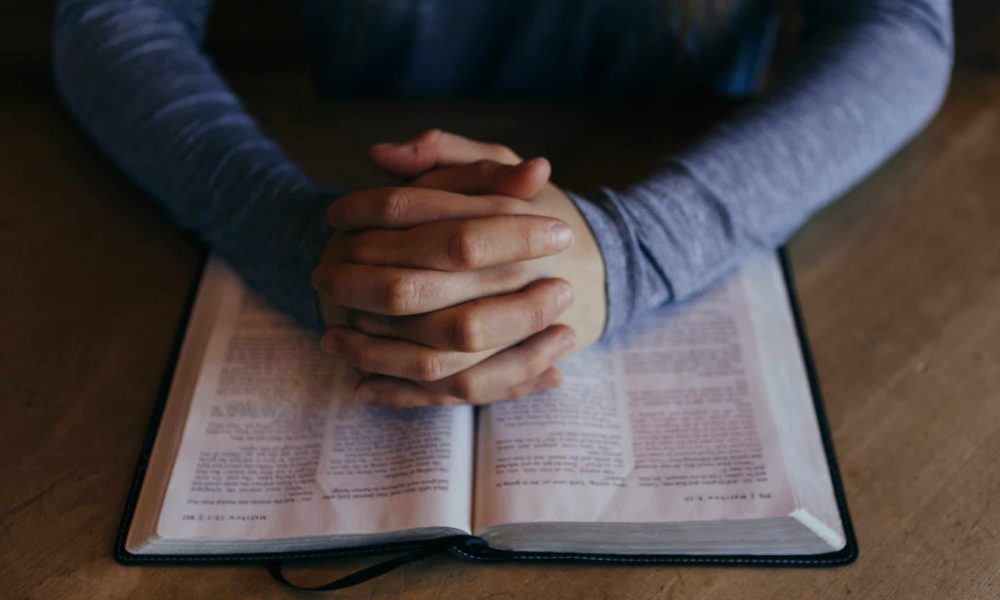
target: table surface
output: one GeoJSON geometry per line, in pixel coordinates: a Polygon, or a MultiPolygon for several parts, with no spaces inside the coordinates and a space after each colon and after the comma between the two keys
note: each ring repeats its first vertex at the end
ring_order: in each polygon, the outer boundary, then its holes
{"type": "MultiPolygon", "coordinates": [[[[945,106],[926,130],[872,176],[812,220],[790,243],[790,254],[861,550],[856,565],[826,570],[613,567],[469,564],[449,557],[430,558],[343,593],[345,598],[565,598],[828,597],[994,598],[1000,595],[1000,194],[1000,72],[995,56],[958,65],[945,106]]],[[[280,587],[260,568],[126,568],[112,561],[111,547],[148,419],[202,250],[95,152],[48,92],[0,98],[0,395],[0,596],[50,598],[290,597],[297,593],[280,587]]],[[[546,154],[555,164],[555,182],[574,188],[626,181],[649,168],[659,153],[692,132],[688,119],[658,121],[642,110],[613,107],[566,107],[557,103],[323,102],[314,96],[301,74],[232,78],[265,128],[319,180],[359,185],[375,180],[361,159],[366,144],[434,125],[508,143],[526,155],[546,154]]],[[[365,562],[336,562],[293,574],[305,582],[343,574],[365,562]]]]}

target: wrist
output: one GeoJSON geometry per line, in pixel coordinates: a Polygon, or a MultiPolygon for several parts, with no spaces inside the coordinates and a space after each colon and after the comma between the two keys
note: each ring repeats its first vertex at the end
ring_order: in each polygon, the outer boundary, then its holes
{"type": "Polygon", "coordinates": [[[606,339],[627,321],[627,308],[633,304],[631,296],[632,291],[628,283],[628,268],[625,242],[628,231],[623,222],[618,222],[603,204],[599,196],[584,196],[565,190],[566,196],[570,199],[588,234],[586,238],[592,246],[592,251],[598,255],[601,266],[601,297],[603,301],[603,321],[595,341],[600,341],[606,339]]]}
{"type": "Polygon", "coordinates": [[[601,251],[586,218],[570,195],[550,183],[542,192],[530,201],[542,214],[562,219],[574,233],[574,244],[562,253],[550,257],[553,267],[551,274],[565,279],[572,285],[574,292],[574,302],[560,317],[557,322],[572,327],[577,337],[576,350],[581,350],[600,340],[606,327],[608,311],[606,277],[606,268],[601,251]]]}

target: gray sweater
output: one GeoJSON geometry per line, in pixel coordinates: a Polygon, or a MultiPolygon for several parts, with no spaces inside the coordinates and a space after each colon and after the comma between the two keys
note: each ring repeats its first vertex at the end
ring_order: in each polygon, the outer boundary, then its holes
{"type": "MultiPolygon", "coordinates": [[[[362,0],[299,0],[308,40],[320,62],[322,88],[332,94],[443,95],[657,95],[666,90],[704,88],[729,96],[756,96],[746,109],[720,123],[684,153],[665,157],[657,173],[624,189],[570,195],[590,225],[606,262],[609,309],[605,338],[648,309],[695,295],[734,267],[752,246],[778,246],[811,215],[874,169],[929,120],[945,94],[953,56],[950,4],[945,0],[805,0],[803,45],[790,68],[763,91],[758,90],[773,47],[778,0],[750,2],[728,14],[683,20],[677,17],[678,3],[663,0],[548,2],[425,0],[385,3],[362,0]]],[[[322,328],[309,278],[330,231],[322,216],[327,205],[347,190],[325,188],[306,177],[254,123],[199,49],[212,0],[61,0],[54,30],[54,74],[64,102],[103,151],[171,214],[179,225],[195,231],[268,300],[314,329],[322,328]]]]}

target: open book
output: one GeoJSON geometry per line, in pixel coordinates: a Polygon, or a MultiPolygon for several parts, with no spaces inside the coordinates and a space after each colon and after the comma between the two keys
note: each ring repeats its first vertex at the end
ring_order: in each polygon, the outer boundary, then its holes
{"type": "Polygon", "coordinates": [[[838,556],[851,539],[836,472],[829,459],[778,255],[766,252],[747,262],[740,272],[700,299],[651,315],[633,333],[562,361],[562,387],[476,409],[468,406],[400,410],[351,402],[355,374],[319,350],[316,338],[252,295],[222,262],[211,258],[205,269],[147,465],[140,471],[141,491],[127,509],[119,558],[264,555],[379,546],[464,535],[477,542],[462,554],[565,557],[570,555],[659,556],[838,556]]]}

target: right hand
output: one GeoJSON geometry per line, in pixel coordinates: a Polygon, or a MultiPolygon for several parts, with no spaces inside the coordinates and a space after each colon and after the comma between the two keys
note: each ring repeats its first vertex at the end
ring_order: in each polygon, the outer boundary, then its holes
{"type": "Polygon", "coordinates": [[[566,306],[567,282],[539,276],[521,265],[564,250],[550,229],[561,224],[559,220],[534,214],[530,203],[518,197],[529,198],[547,181],[549,169],[547,161],[531,161],[513,166],[484,162],[457,172],[453,187],[465,193],[426,189],[419,178],[407,187],[360,191],[340,199],[330,209],[333,224],[351,223],[332,237],[315,276],[325,320],[332,327],[324,340],[326,346],[363,371],[381,374],[360,382],[355,395],[375,392],[375,400],[397,405],[475,403],[522,395],[561,383],[559,373],[551,365],[576,344],[570,328],[552,324],[566,306]],[[372,336],[338,324],[393,319],[395,330],[408,332],[402,339],[372,336]],[[390,379],[395,393],[380,394],[390,379]],[[488,243],[468,246],[468,239],[486,239],[488,243]]]}

